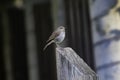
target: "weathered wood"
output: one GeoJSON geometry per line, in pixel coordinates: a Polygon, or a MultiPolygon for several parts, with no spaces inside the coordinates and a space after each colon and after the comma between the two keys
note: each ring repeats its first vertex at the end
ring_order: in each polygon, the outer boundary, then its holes
{"type": "Polygon", "coordinates": [[[81,59],[71,48],[67,47],[68,48],[56,48],[56,52],[57,66],[57,74],[58,80],[97,80],[97,77],[95,72],[81,59]]]}
{"type": "Polygon", "coordinates": [[[99,76],[100,80],[120,80],[120,48],[120,0],[91,0],[92,3],[90,4],[91,20],[92,28],[92,32],[93,40],[92,38],[94,45],[94,54],[95,58],[96,70],[99,76]]]}

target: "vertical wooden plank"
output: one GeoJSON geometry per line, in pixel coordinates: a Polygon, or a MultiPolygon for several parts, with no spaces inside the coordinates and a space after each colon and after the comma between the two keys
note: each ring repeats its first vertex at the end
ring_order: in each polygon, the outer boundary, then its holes
{"type": "Polygon", "coordinates": [[[39,74],[38,70],[39,72],[38,67],[38,60],[37,53],[36,44],[35,29],[34,25],[33,12],[33,4],[31,3],[32,2],[27,0],[25,5],[25,9],[26,23],[26,29],[27,41],[26,39],[27,44],[27,48],[28,54],[27,52],[28,56],[28,70],[29,80],[39,80],[39,74]]]}
{"type": "Polygon", "coordinates": [[[11,48],[10,35],[10,31],[8,23],[8,15],[6,10],[2,12],[2,16],[3,26],[3,32],[4,36],[3,34],[4,38],[3,39],[4,43],[3,41],[4,49],[4,59],[5,63],[4,61],[5,65],[6,79],[7,80],[14,80],[13,77],[13,72],[12,67],[11,63],[12,65],[11,58],[11,48]]]}
{"type": "Polygon", "coordinates": [[[91,18],[93,30],[92,29],[93,35],[94,48],[95,56],[96,68],[97,72],[100,77],[101,80],[119,80],[120,78],[119,73],[120,75],[120,11],[119,13],[120,5],[120,0],[94,0],[96,1],[91,1],[91,6],[90,4],[91,10],[91,18]]]}
{"type": "Polygon", "coordinates": [[[3,41],[4,43],[3,39],[4,35],[3,37],[4,33],[3,35],[3,29],[2,18],[2,14],[0,10],[0,80],[5,80],[6,76],[5,78],[5,68],[4,57],[3,54],[4,56],[3,50],[4,52],[3,43],[4,45],[3,41]]]}

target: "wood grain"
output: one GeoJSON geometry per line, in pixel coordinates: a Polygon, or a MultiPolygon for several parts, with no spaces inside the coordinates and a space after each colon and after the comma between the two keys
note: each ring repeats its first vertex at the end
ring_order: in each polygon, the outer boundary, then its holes
{"type": "Polygon", "coordinates": [[[98,80],[96,73],[83,61],[83,59],[78,56],[73,49],[69,48],[70,47],[64,48],[59,48],[61,47],[57,48],[56,47],[56,52],[57,66],[57,76],[58,80],[98,80]]]}

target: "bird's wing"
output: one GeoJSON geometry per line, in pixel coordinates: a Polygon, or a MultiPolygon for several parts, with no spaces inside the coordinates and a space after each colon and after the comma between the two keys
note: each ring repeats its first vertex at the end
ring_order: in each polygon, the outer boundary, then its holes
{"type": "Polygon", "coordinates": [[[52,33],[52,34],[47,41],[48,42],[55,39],[60,33],[60,31],[56,31],[52,33]]]}

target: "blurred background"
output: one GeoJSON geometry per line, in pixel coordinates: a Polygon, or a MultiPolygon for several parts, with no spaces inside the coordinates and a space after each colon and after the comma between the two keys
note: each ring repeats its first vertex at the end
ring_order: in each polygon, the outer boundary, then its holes
{"type": "Polygon", "coordinates": [[[120,14],[120,0],[1,0],[0,3],[0,80],[57,80],[56,67],[56,60],[54,44],[50,45],[43,53],[43,48],[45,45],[48,38],[51,34],[53,30],[60,26],[66,26],[66,38],[61,45],[63,47],[70,47],[74,49],[79,56],[83,58],[86,63],[97,73],[101,80],[120,80],[120,41],[120,14]]]}

